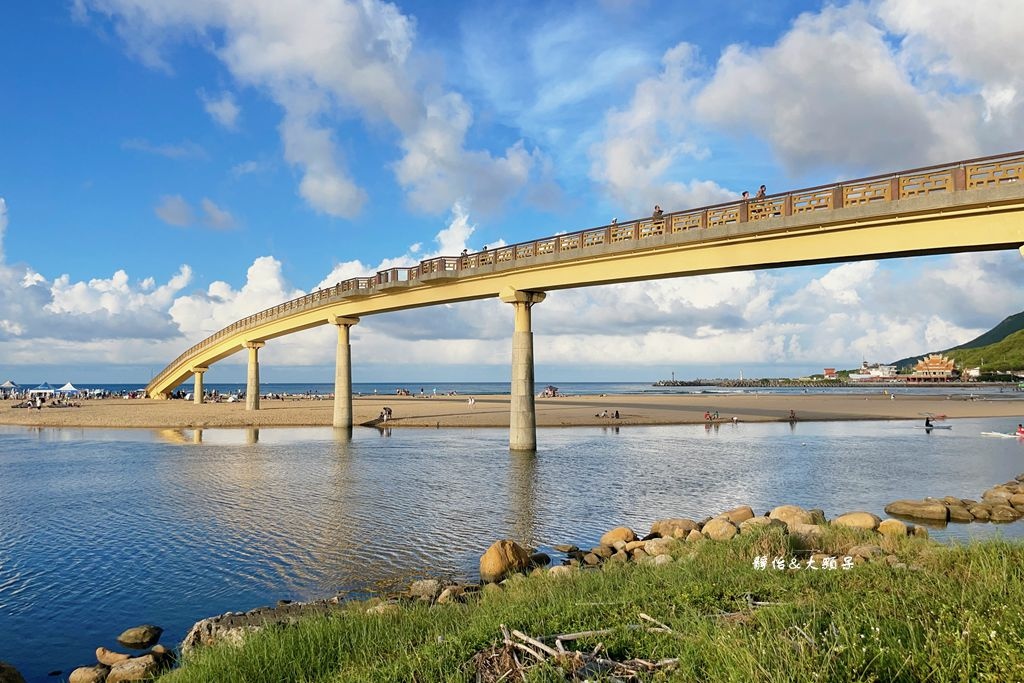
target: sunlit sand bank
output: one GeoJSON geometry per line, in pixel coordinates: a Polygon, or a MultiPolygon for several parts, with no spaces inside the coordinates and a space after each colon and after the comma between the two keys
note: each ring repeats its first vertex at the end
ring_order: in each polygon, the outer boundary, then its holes
{"type": "MultiPolygon", "coordinates": [[[[967,400],[963,397],[927,396],[909,393],[897,395],[894,401],[883,395],[831,395],[814,394],[789,396],[773,394],[702,395],[635,395],[573,396],[536,400],[538,426],[641,425],[703,423],[705,411],[718,412],[721,423],[735,418],[742,422],[786,421],[792,409],[800,421],[891,419],[922,419],[925,414],[946,415],[949,419],[976,417],[1008,417],[1006,432],[1024,419],[1024,396],[1012,399],[967,400]],[[603,411],[619,411],[620,419],[596,417],[603,411]]],[[[331,400],[263,400],[259,411],[247,413],[243,403],[196,404],[184,400],[107,399],[85,401],[77,408],[14,409],[15,401],[0,402],[0,424],[58,427],[128,427],[153,428],[271,426],[330,426],[334,410],[331,400]]],[[[357,424],[374,423],[385,405],[393,409],[389,427],[507,427],[509,423],[509,396],[476,396],[474,405],[469,404],[466,396],[419,398],[412,397],[378,396],[354,398],[354,419],[357,424]]]]}

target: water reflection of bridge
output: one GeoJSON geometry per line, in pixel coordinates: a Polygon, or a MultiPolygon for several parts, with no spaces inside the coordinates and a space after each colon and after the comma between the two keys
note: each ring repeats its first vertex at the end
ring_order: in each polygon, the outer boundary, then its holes
{"type": "Polygon", "coordinates": [[[451,302],[497,297],[514,307],[510,448],[529,451],[536,448],[531,310],[550,290],[699,274],[867,259],[1016,248],[1024,244],[1024,152],[866,178],[635,220],[531,241],[473,254],[429,259],[411,268],[391,268],[367,277],[353,278],[241,319],[189,348],[162,371],[146,388],[150,397],[165,397],[191,375],[195,380],[194,400],[202,402],[202,377],[210,365],[243,349],[248,349],[247,410],[259,410],[259,350],[271,339],[325,324],[338,326],[335,385],[334,426],[345,430],[352,427],[351,360],[348,331],[362,316],[451,302]]]}

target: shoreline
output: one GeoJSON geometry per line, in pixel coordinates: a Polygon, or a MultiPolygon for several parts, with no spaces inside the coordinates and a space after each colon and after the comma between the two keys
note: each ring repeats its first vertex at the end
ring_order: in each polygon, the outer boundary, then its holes
{"type": "MultiPolygon", "coordinates": [[[[1007,417],[1009,430],[1024,419],[1024,396],[994,399],[901,394],[892,400],[888,395],[838,394],[770,394],[584,395],[536,399],[537,427],[638,426],[706,424],[705,411],[720,414],[714,425],[735,422],[789,422],[790,410],[796,414],[798,422],[877,420],[921,420],[930,413],[943,419],[1007,417]],[[600,417],[604,410],[620,418],[600,417]]],[[[261,400],[261,410],[247,413],[243,402],[197,404],[182,400],[124,399],[95,399],[82,401],[80,407],[30,409],[13,407],[18,401],[0,401],[0,425],[63,428],[134,428],[305,427],[332,426],[333,400],[294,398],[261,400]]],[[[395,427],[509,427],[509,395],[481,395],[470,405],[467,396],[408,397],[398,396],[363,396],[353,398],[354,426],[395,427]],[[384,425],[377,418],[385,406],[392,408],[393,417],[384,425]]]]}

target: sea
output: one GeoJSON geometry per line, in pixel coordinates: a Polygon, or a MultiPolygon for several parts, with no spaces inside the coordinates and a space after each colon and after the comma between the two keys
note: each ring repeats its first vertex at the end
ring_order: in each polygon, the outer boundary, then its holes
{"type": "MultiPolygon", "coordinates": [[[[643,534],[655,519],[680,516],[698,519],[744,503],[760,514],[783,503],[822,508],[829,517],[853,510],[881,511],[892,499],[950,495],[978,498],[985,489],[1024,472],[1024,439],[983,436],[984,432],[1011,432],[1019,418],[952,419],[952,429],[928,433],[907,421],[878,421],[551,428],[539,430],[536,454],[509,452],[507,429],[355,429],[350,437],[328,428],[190,429],[111,429],[0,427],[0,659],[16,666],[30,683],[61,680],[75,667],[92,663],[96,646],[117,647],[115,637],[126,628],[148,622],[165,628],[164,643],[174,647],[196,620],[229,611],[243,611],[282,600],[308,600],[338,595],[360,597],[426,576],[475,582],[480,555],[497,539],[508,538],[558,557],[554,544],[594,545],[605,530],[624,523],[643,534]]],[[[1024,539],[1023,521],[1006,525],[966,524],[931,529],[932,537],[949,543],[996,535],[1024,539]]],[[[707,387],[663,387],[618,383],[554,383],[562,392],[579,394],[714,391],[707,387]]],[[[508,384],[436,383],[437,392],[508,393],[508,384]]],[[[389,393],[400,387],[433,392],[434,383],[394,384],[358,384],[355,391],[389,393]]],[[[266,392],[328,393],[326,384],[263,385],[266,392]]],[[[108,390],[139,388],[107,384],[108,390]]]]}

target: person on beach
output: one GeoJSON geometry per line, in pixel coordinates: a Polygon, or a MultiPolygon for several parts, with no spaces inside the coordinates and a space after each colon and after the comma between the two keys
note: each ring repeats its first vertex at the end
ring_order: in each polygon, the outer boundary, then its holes
{"type": "Polygon", "coordinates": [[[618,410],[615,410],[613,416],[614,419],[620,419],[620,414],[618,410]]]}
{"type": "Polygon", "coordinates": [[[608,413],[607,408],[600,413],[596,414],[595,417],[603,418],[607,418],[608,417],[608,413]]]}

